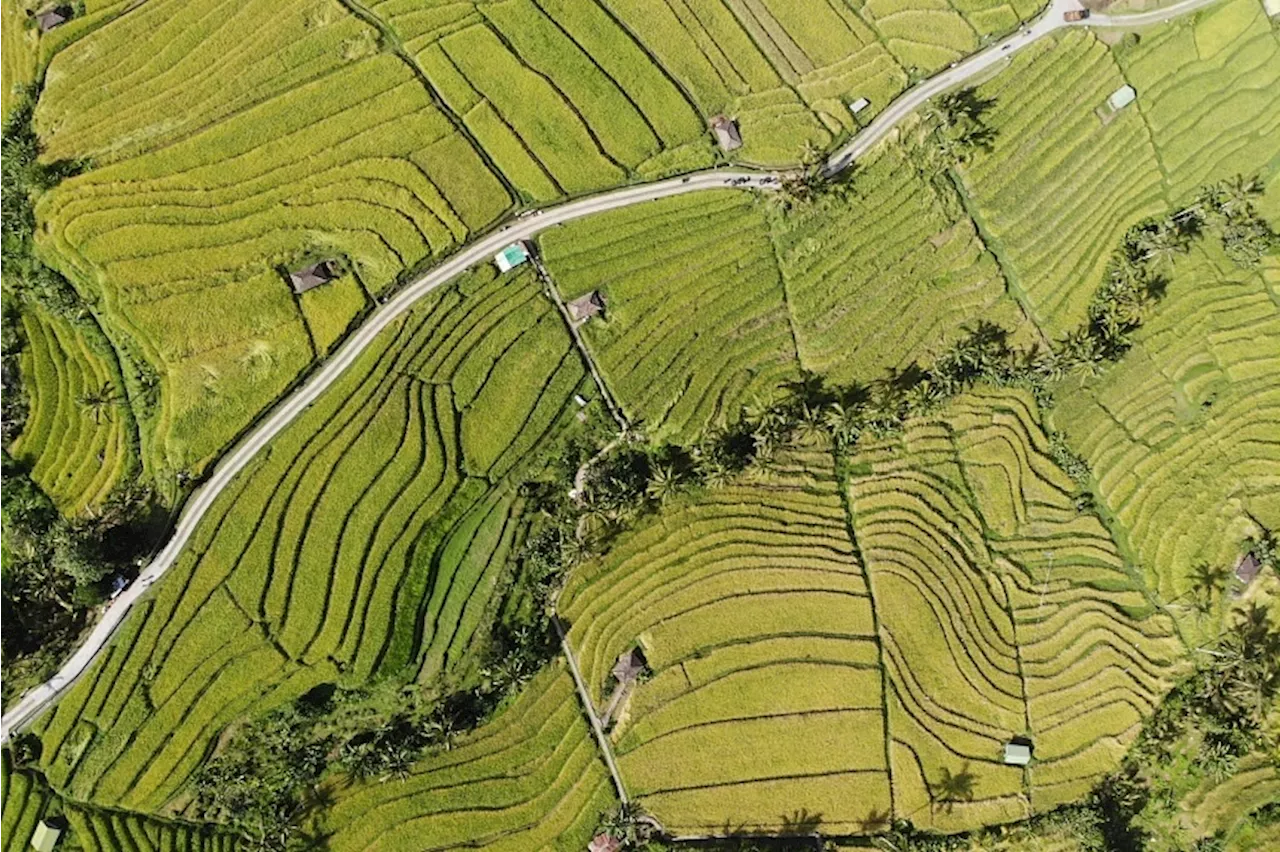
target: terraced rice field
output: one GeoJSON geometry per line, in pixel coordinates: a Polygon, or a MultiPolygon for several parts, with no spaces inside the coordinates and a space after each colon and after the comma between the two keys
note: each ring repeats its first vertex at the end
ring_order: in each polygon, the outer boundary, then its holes
{"type": "Polygon", "coordinates": [[[1198,14],[1194,20],[1184,20],[1145,33],[1140,44],[1118,54],[1123,73],[1139,92],[1138,106],[1150,129],[1172,198],[1181,198],[1195,191],[1198,186],[1235,175],[1280,170],[1280,45],[1260,3],[1234,0],[1198,14]]]}
{"type": "Polygon", "coordinates": [[[516,489],[522,464],[573,416],[572,394],[583,384],[584,369],[557,312],[528,274],[490,281],[481,273],[427,299],[379,338],[335,387],[276,439],[269,453],[225,491],[164,584],[133,613],[96,664],[38,725],[49,782],[77,798],[138,809],[158,809],[180,791],[225,725],[243,716],[264,712],[326,681],[356,686],[382,676],[429,682],[444,672],[459,681],[473,674],[504,587],[522,503],[516,489]]]}
{"type": "Polygon", "coordinates": [[[392,56],[353,52],[343,45],[372,40],[375,33],[332,4],[293,4],[279,14],[275,3],[207,3],[178,15],[173,2],[142,7],[62,51],[49,68],[51,80],[37,117],[52,156],[93,155],[105,164],[58,186],[40,204],[41,248],[86,293],[99,300],[117,342],[158,367],[166,385],[147,460],[154,468],[199,469],[292,381],[316,356],[303,317],[278,269],[314,255],[344,258],[371,292],[382,291],[406,270],[447,251],[493,221],[510,204],[506,189],[405,65],[392,56]],[[182,28],[189,11],[199,11],[202,28],[182,28]],[[174,26],[186,33],[166,50],[174,26]],[[277,40],[292,44],[283,55],[273,49],[277,40]],[[157,44],[156,50],[134,49],[134,42],[157,44]]]}
{"type": "Polygon", "coordinates": [[[1071,31],[1053,41],[1046,40],[1014,56],[1012,68],[978,89],[982,97],[995,99],[986,122],[998,130],[993,151],[963,171],[963,178],[991,248],[1000,258],[1014,293],[1049,337],[1057,337],[1081,322],[1107,262],[1126,230],[1144,217],[1163,213],[1170,206],[1155,150],[1140,111],[1131,107],[1104,121],[1096,112],[1125,81],[1110,49],[1085,31],[1071,31]]]}
{"type": "Polygon", "coordinates": [[[17,3],[7,3],[0,6],[0,21],[4,22],[0,35],[3,77],[5,82],[0,89],[0,117],[7,115],[12,105],[16,102],[15,89],[16,85],[28,85],[35,79],[39,37],[35,30],[26,26],[25,10],[17,3]]]}
{"type": "Polygon", "coordinates": [[[136,471],[138,465],[134,418],[124,397],[122,381],[109,343],[96,326],[84,327],[29,305],[22,314],[24,345],[20,354],[22,379],[29,403],[29,415],[23,432],[8,450],[17,459],[29,465],[32,477],[65,515],[74,516],[101,504],[115,486],[136,471]],[[86,398],[102,399],[101,406],[88,405],[86,398]]]}
{"type": "Polygon", "coordinates": [[[576,572],[561,598],[560,613],[572,625],[569,636],[597,707],[606,706],[613,685],[609,672],[619,654],[640,643],[654,674],[629,700],[613,733],[621,772],[629,790],[675,834],[732,831],[798,831],[808,818],[825,834],[846,834],[882,828],[890,809],[876,627],[863,569],[854,553],[829,455],[810,453],[788,458],[775,476],[715,490],[625,537],[606,556],[576,572]]]}
{"type": "Polygon", "coordinates": [[[335,791],[336,802],[324,818],[323,829],[332,852],[365,852],[369,850],[426,852],[477,848],[499,852],[524,852],[531,849],[577,851],[586,847],[600,814],[617,806],[613,788],[579,703],[571,677],[561,660],[535,678],[497,718],[453,745],[417,764],[407,779],[388,782],[370,782],[335,791]]]}
{"type": "Polygon", "coordinates": [[[28,850],[37,824],[42,819],[60,816],[66,820],[67,832],[62,841],[86,852],[231,852],[239,846],[236,836],[207,827],[127,812],[89,806],[59,799],[39,778],[11,768],[8,751],[4,753],[3,774],[0,784],[3,788],[3,852],[24,852],[28,850]]]}
{"type": "Polygon", "coordinates": [[[950,190],[943,196],[933,183],[925,180],[900,147],[886,146],[870,159],[860,162],[855,185],[862,189],[852,201],[827,203],[800,214],[776,218],[773,232],[803,366],[837,383],[878,378],[888,369],[929,362],[959,336],[965,326],[981,318],[1015,331],[1014,340],[1034,331],[1025,322],[1017,303],[1008,297],[1002,272],[950,190]]]}
{"type": "Polygon", "coordinates": [[[948,832],[1013,819],[1081,797],[1103,773],[1115,767],[1146,715],[1167,688],[1180,650],[1168,618],[1151,607],[1098,518],[1074,509],[1071,481],[1049,461],[1032,402],[1020,392],[992,391],[963,396],[934,417],[912,422],[901,439],[863,448],[849,463],[848,490],[857,542],[868,569],[884,652],[895,815],[948,832]],[[1033,738],[1035,761],[1027,771],[1001,763],[1002,744],[1018,734],[1033,738]]]}
{"type": "Polygon", "coordinates": [[[1280,416],[1280,258],[1272,256],[1260,271],[1248,272],[1236,269],[1208,239],[1176,263],[1164,301],[1135,338],[1134,349],[1111,372],[1083,387],[1066,388],[1053,419],[1091,466],[1100,499],[1127,533],[1128,544],[1150,583],[1169,601],[1189,591],[1191,568],[1199,561],[1233,565],[1241,541],[1256,530],[1250,517],[1273,528],[1280,526],[1280,482],[1275,473],[1280,457],[1277,423],[1280,416]]]}
{"type": "Polygon", "coordinates": [[[544,235],[541,242],[546,262],[563,296],[569,299],[597,289],[607,302],[604,317],[590,320],[582,330],[608,382],[631,419],[642,421],[650,437],[680,441],[691,440],[716,421],[736,418],[740,406],[796,374],[795,348],[763,209],[743,193],[725,191],[659,201],[578,221],[544,235]]]}

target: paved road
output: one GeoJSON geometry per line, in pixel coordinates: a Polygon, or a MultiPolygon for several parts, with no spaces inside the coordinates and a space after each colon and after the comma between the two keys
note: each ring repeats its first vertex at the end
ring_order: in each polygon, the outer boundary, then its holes
{"type": "MultiPolygon", "coordinates": [[[[30,722],[85,671],[132,607],[173,564],[217,496],[275,436],[317,399],[357,358],[382,330],[411,308],[416,301],[478,263],[487,261],[500,249],[516,239],[528,239],[549,228],[582,217],[676,195],[727,187],[768,190],[776,187],[777,174],[726,170],[712,170],[674,179],[612,191],[549,208],[539,214],[520,219],[485,238],[466,247],[401,290],[394,298],[377,309],[328,361],[276,407],[260,425],[217,464],[213,476],[197,489],[185,506],[169,542],[121,595],[109,604],[85,641],[50,680],[26,693],[0,720],[0,742],[6,742],[13,731],[30,722]]],[[[881,139],[902,119],[930,98],[994,67],[1012,53],[1066,25],[1062,12],[1079,7],[1077,0],[1053,0],[1049,10],[1028,28],[908,91],[830,158],[824,170],[830,174],[842,170],[881,139]]],[[[1139,26],[1163,21],[1211,4],[1219,0],[1186,0],[1161,10],[1124,17],[1095,16],[1079,26],[1139,26]]]]}

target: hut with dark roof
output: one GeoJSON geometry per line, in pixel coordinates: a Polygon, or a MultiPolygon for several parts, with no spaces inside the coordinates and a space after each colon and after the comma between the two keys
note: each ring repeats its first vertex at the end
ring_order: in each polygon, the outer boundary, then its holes
{"type": "Polygon", "coordinates": [[[742,139],[736,121],[723,115],[717,115],[710,120],[710,127],[720,148],[727,153],[742,147],[742,139]]]}
{"type": "Polygon", "coordinates": [[[1236,565],[1235,574],[1237,578],[1244,587],[1248,587],[1261,571],[1263,566],[1259,559],[1251,551],[1242,556],[1236,565]]]}
{"type": "Polygon", "coordinates": [[[597,315],[605,309],[605,302],[599,291],[592,291],[567,303],[568,310],[574,322],[583,322],[597,315]]]}
{"type": "Polygon", "coordinates": [[[69,5],[57,5],[46,9],[36,14],[37,24],[41,32],[47,32],[71,20],[74,15],[74,9],[69,5]]]}
{"type": "Polygon", "coordinates": [[[295,271],[289,272],[289,280],[294,292],[300,294],[340,277],[341,271],[336,262],[331,259],[327,259],[295,271]]]}

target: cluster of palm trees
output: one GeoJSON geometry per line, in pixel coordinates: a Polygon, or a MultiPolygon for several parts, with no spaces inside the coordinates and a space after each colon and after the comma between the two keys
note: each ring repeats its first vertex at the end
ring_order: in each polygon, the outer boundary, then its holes
{"type": "Polygon", "coordinates": [[[922,110],[922,122],[920,126],[917,150],[922,153],[929,170],[937,172],[967,164],[981,151],[991,151],[997,132],[985,123],[985,114],[995,103],[994,99],[980,97],[974,88],[967,87],[929,101],[922,110]]]}

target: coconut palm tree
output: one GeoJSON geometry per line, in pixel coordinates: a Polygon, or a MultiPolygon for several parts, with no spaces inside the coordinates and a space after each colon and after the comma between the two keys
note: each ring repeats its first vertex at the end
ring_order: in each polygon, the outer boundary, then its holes
{"type": "Polygon", "coordinates": [[[1211,610],[1214,598],[1222,592],[1231,576],[1231,570],[1224,565],[1200,562],[1192,569],[1191,578],[1191,590],[1195,598],[1196,608],[1203,613],[1207,613],[1211,610]]]}
{"type": "Polygon", "coordinates": [[[1223,213],[1229,215],[1246,212],[1251,206],[1252,200],[1263,194],[1264,186],[1258,176],[1246,177],[1241,174],[1236,175],[1221,182],[1215,187],[1219,200],[1219,207],[1223,213]]]}
{"type": "Polygon", "coordinates": [[[649,498],[661,504],[665,504],[670,499],[679,491],[683,484],[683,478],[673,465],[665,465],[655,468],[646,486],[646,493],[649,498]]]}
{"type": "Polygon", "coordinates": [[[88,411],[96,424],[100,424],[103,416],[109,416],[112,407],[120,401],[111,382],[105,382],[97,388],[82,393],[77,399],[78,404],[88,411]]]}

